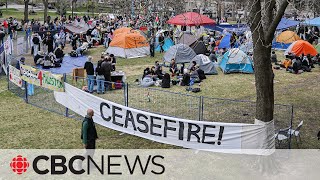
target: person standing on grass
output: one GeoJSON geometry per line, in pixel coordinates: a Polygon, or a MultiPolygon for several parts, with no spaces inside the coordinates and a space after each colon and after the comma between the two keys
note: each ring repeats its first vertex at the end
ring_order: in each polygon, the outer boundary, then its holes
{"type": "Polygon", "coordinates": [[[111,75],[112,67],[111,58],[108,56],[104,58],[106,59],[102,62],[101,67],[103,70],[104,75],[105,79],[106,82],[104,83],[106,84],[105,87],[107,89],[111,89],[111,85],[110,83],[111,81],[111,75]],[[108,85],[110,84],[110,86],[108,85]]]}
{"type": "Polygon", "coordinates": [[[84,69],[86,70],[87,76],[87,81],[88,89],[89,93],[93,93],[94,84],[95,80],[94,73],[94,67],[92,62],[92,58],[93,57],[89,56],[86,63],[85,62],[84,69]]]}
{"type": "Polygon", "coordinates": [[[82,123],[81,133],[81,137],[83,145],[85,149],[95,149],[96,147],[96,139],[98,139],[97,133],[93,119],[94,113],[95,112],[91,109],[88,109],[87,112],[87,114],[84,119],[82,123]]]}

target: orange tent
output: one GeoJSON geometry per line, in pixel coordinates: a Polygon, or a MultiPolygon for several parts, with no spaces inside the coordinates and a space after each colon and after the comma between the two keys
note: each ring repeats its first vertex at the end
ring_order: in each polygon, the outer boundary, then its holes
{"type": "Polygon", "coordinates": [[[132,29],[133,28],[124,27],[122,28],[116,29],[113,34],[115,35],[113,36],[115,36],[122,33],[127,33],[131,31],[132,29]]]}
{"type": "Polygon", "coordinates": [[[301,39],[295,32],[291,31],[285,31],[281,33],[277,36],[276,41],[277,42],[281,43],[288,44],[292,43],[298,40],[302,40],[301,39]]]}
{"type": "Polygon", "coordinates": [[[312,56],[318,55],[317,54],[317,50],[314,48],[315,47],[308,42],[303,40],[299,40],[294,42],[288,47],[289,48],[285,51],[285,55],[288,55],[290,53],[295,54],[293,55],[300,56],[302,54],[306,55],[309,54],[312,56]]]}
{"type": "Polygon", "coordinates": [[[111,42],[106,52],[110,54],[114,54],[116,56],[126,58],[133,58],[142,57],[146,56],[150,54],[150,51],[149,44],[146,38],[137,31],[133,30],[130,31],[126,33],[121,33],[116,35],[111,42]]]}

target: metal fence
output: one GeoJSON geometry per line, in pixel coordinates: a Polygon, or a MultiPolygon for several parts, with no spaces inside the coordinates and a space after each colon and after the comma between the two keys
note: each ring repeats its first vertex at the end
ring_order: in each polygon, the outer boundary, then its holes
{"type": "MultiPolygon", "coordinates": [[[[255,103],[256,102],[216,98],[179,93],[172,92],[155,87],[151,87],[145,88],[137,85],[122,83],[122,89],[108,90],[103,94],[95,94],[95,95],[107,100],[123,105],[142,110],[158,114],[193,120],[232,123],[254,123],[255,115],[255,103]]],[[[81,119],[81,117],[56,102],[54,98],[53,91],[36,86],[34,86],[34,94],[28,94],[28,86],[27,82],[22,89],[8,81],[8,89],[15,94],[24,99],[28,103],[38,107],[72,118],[81,119]]],[[[293,106],[287,105],[275,104],[274,109],[274,113],[275,129],[278,130],[292,126],[293,114],[293,106]]],[[[65,81],[70,84],[80,89],[87,85],[87,81],[85,78],[77,77],[73,77],[69,75],[65,75],[65,81]]],[[[282,143],[282,147],[276,147],[279,148],[285,148],[290,147],[291,137],[287,144],[282,143]]],[[[111,84],[114,82],[106,82],[105,83],[111,84]]]]}

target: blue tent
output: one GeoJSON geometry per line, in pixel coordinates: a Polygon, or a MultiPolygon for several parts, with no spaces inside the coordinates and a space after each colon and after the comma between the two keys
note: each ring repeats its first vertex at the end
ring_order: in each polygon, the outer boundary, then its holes
{"type": "MultiPolygon", "coordinates": [[[[171,38],[165,38],[163,47],[164,51],[168,51],[166,50],[170,49],[170,47],[174,45],[174,43],[171,38]]],[[[156,40],[157,41],[156,44],[155,51],[160,51],[160,47],[159,42],[157,37],[156,40]]]]}
{"type": "Polygon", "coordinates": [[[320,17],[317,17],[317,18],[305,20],[306,21],[302,22],[303,25],[316,26],[320,26],[320,17]]]}
{"type": "Polygon", "coordinates": [[[219,64],[219,65],[221,69],[225,74],[230,73],[254,73],[252,61],[250,57],[245,53],[239,49],[238,48],[235,48],[231,49],[224,54],[219,64]]]}
{"type": "Polygon", "coordinates": [[[299,21],[289,20],[291,19],[282,18],[277,27],[276,30],[281,30],[286,29],[291,27],[296,26],[300,23],[299,21]]]}
{"type": "Polygon", "coordinates": [[[226,34],[221,40],[219,45],[218,48],[220,49],[225,48],[229,49],[230,48],[230,44],[231,34],[226,34]]]}

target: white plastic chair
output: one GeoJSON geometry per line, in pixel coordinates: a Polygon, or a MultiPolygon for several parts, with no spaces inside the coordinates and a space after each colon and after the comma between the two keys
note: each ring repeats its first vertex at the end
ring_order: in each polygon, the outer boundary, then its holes
{"type": "Polygon", "coordinates": [[[291,129],[290,129],[288,133],[292,135],[290,136],[294,136],[296,140],[296,142],[298,142],[297,137],[299,137],[299,141],[301,142],[300,130],[303,124],[303,121],[301,121],[298,126],[295,130],[291,129]]]}

